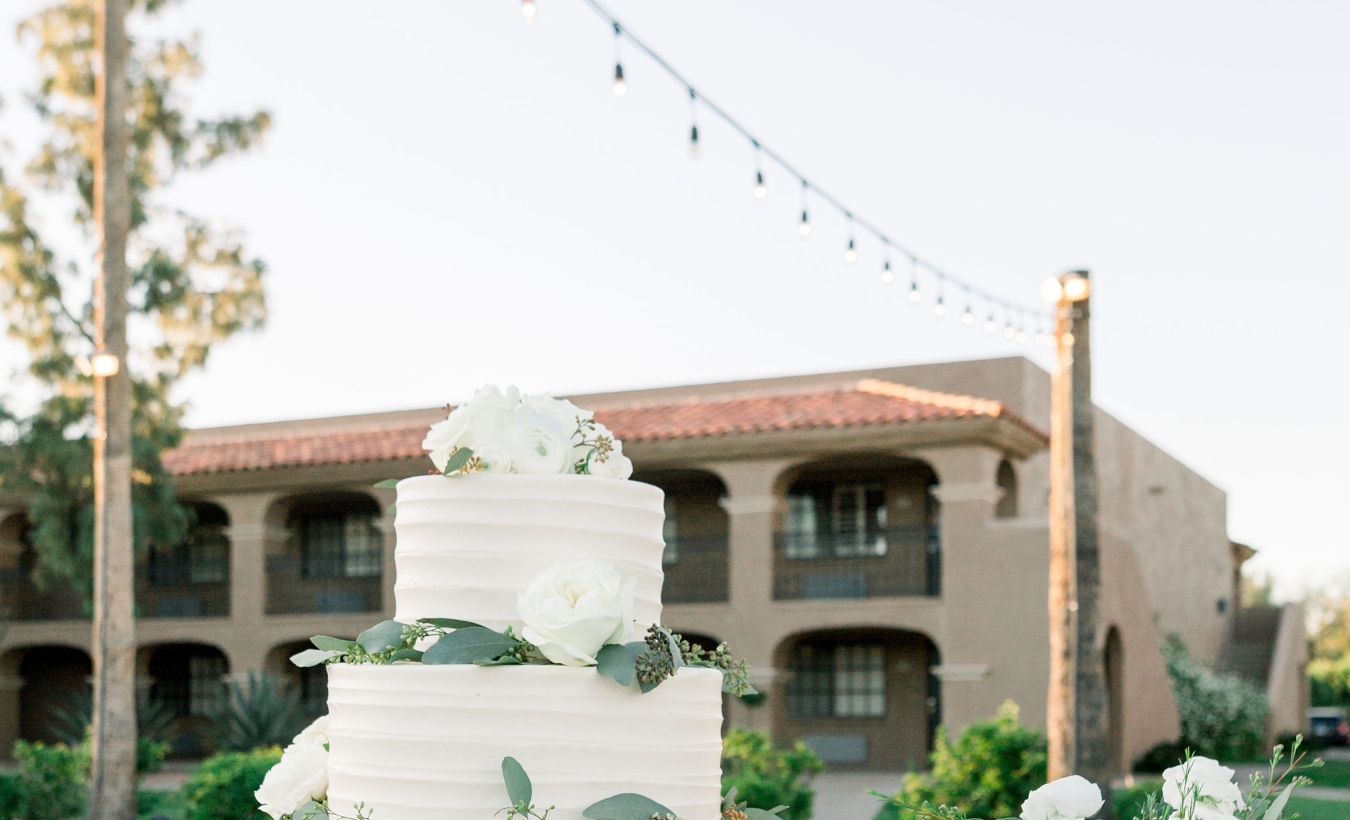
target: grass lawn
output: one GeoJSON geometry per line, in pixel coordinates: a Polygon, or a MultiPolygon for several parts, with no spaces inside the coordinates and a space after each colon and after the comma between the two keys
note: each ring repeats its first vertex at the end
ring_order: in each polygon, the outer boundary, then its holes
{"type": "MultiPolygon", "coordinates": [[[[1325,761],[1324,767],[1307,772],[1307,776],[1318,786],[1337,788],[1350,788],[1350,761],[1336,760],[1325,761]]],[[[1310,758],[1315,756],[1309,754],[1310,758]]],[[[1350,817],[1350,813],[1345,816],[1350,817]]]]}
{"type": "Polygon", "coordinates": [[[1316,800],[1296,797],[1291,798],[1283,817],[1288,818],[1296,811],[1299,816],[1299,820],[1345,820],[1350,817],[1350,802],[1316,800]]]}

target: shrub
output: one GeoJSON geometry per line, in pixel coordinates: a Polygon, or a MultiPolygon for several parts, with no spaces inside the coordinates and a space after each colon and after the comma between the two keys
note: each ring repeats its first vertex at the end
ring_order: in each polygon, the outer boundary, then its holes
{"type": "Polygon", "coordinates": [[[221,742],[225,749],[236,751],[248,751],[255,748],[289,744],[304,727],[304,716],[300,710],[300,692],[286,691],[279,676],[254,671],[249,673],[247,681],[243,683],[230,681],[228,707],[218,720],[221,727],[221,742]]]}
{"type": "Polygon", "coordinates": [[[40,743],[17,741],[14,747],[14,755],[18,762],[23,808],[19,816],[26,820],[68,820],[83,816],[89,766],[88,748],[84,745],[72,748],[60,743],[50,746],[40,743]]]}
{"type": "Polygon", "coordinates": [[[1268,707],[1265,697],[1258,689],[1237,676],[1215,673],[1191,657],[1182,639],[1174,634],[1169,636],[1163,648],[1181,722],[1181,737],[1177,745],[1190,749],[1196,754],[1227,761],[1245,761],[1255,759],[1261,752],[1268,707]]]}
{"type": "Polygon", "coordinates": [[[812,778],[825,768],[819,757],[799,740],[789,749],[775,747],[766,733],[732,728],[724,738],[722,760],[722,788],[724,793],[732,787],[737,788],[737,800],[746,802],[750,808],[771,809],[782,804],[790,808],[782,815],[790,820],[807,820],[811,817],[815,792],[809,785],[812,778]]]}
{"type": "MultiPolygon", "coordinates": [[[[962,809],[970,816],[989,817],[1012,817],[1017,815],[1028,793],[1046,782],[1047,757],[1045,740],[1041,733],[1023,726],[1018,722],[1018,707],[1009,700],[1000,709],[996,718],[971,724],[954,745],[950,742],[945,728],[939,728],[930,757],[931,771],[925,775],[909,773],[894,801],[916,806],[926,801],[962,809]]],[[[877,815],[877,820],[910,820],[915,813],[889,802],[877,815]]]]}
{"type": "Polygon", "coordinates": [[[1167,769],[1175,766],[1185,759],[1189,744],[1183,741],[1167,741],[1156,745],[1143,754],[1133,765],[1132,772],[1139,773],[1159,774],[1167,769]]]}
{"type": "Polygon", "coordinates": [[[256,749],[250,752],[234,752],[215,755],[202,763],[191,775],[183,787],[182,793],[186,807],[184,817],[188,820],[263,820],[267,817],[259,811],[254,795],[268,770],[280,760],[281,749],[272,747],[256,749]]]}
{"type": "Polygon", "coordinates": [[[15,818],[22,818],[26,810],[26,799],[21,776],[16,773],[0,773],[0,818],[11,820],[15,818]]]}

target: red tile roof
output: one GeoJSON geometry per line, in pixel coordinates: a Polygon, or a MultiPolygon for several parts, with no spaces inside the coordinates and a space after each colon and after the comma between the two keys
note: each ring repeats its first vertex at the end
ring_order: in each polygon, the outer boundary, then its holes
{"type": "MultiPolygon", "coordinates": [[[[595,408],[596,417],[622,441],[651,441],[751,434],[792,430],[910,423],[935,420],[1004,417],[1044,438],[1044,434],[1008,411],[999,402],[922,390],[872,378],[846,384],[770,393],[646,402],[595,408]]],[[[427,428],[426,423],[346,429],[262,433],[252,436],[210,436],[194,441],[191,434],[183,445],[163,456],[169,471],[182,475],[398,460],[424,456],[421,444],[427,428]]]]}

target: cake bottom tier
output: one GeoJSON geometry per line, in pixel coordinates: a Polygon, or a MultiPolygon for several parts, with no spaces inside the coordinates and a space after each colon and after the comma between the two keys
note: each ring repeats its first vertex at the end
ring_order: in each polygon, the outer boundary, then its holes
{"type": "Polygon", "coordinates": [[[687,667],[649,693],[622,687],[593,668],[400,664],[390,665],[329,665],[329,802],[335,812],[354,817],[353,805],[363,802],[374,820],[488,820],[510,804],[500,770],[503,757],[516,757],[531,778],[537,809],[553,807],[548,820],[580,820],[586,806],[619,793],[636,792],[668,806],[683,820],[714,820],[720,815],[721,672],[687,667]]]}

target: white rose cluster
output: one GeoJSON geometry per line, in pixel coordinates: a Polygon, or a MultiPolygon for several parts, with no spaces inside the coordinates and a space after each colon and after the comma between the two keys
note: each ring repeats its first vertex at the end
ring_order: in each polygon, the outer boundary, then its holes
{"type": "Polygon", "coordinates": [[[276,820],[293,813],[310,800],[320,801],[325,798],[328,785],[328,718],[325,714],[301,732],[283,752],[280,761],[269,770],[255,795],[261,810],[276,820]]]}
{"type": "Polygon", "coordinates": [[[1178,811],[1178,815],[1196,820],[1237,820],[1237,813],[1246,808],[1241,789],[1234,781],[1236,771],[1208,757],[1197,756],[1164,771],[1162,797],[1167,804],[1178,811]]]}
{"type": "Polygon", "coordinates": [[[1078,775],[1072,775],[1051,782],[1033,791],[1022,805],[1021,820],[1084,820],[1096,814],[1104,804],[1104,799],[1098,786],[1078,775]]]}
{"type": "Polygon", "coordinates": [[[445,420],[432,425],[422,444],[439,470],[444,471],[451,456],[461,447],[473,451],[472,472],[536,474],[558,474],[581,473],[624,479],[632,475],[632,463],[622,452],[622,445],[591,413],[569,402],[546,395],[522,396],[513,385],[503,391],[493,384],[479,389],[468,403],[454,409],[445,420]]]}
{"type": "Polygon", "coordinates": [[[533,644],[553,663],[570,666],[595,666],[597,652],[608,643],[621,643],[632,627],[635,578],[625,583],[614,565],[591,557],[574,556],[560,559],[547,569],[535,576],[518,598],[518,613],[524,623],[522,637],[533,644]]]}

